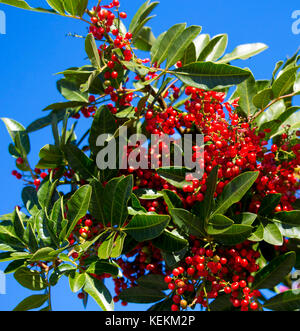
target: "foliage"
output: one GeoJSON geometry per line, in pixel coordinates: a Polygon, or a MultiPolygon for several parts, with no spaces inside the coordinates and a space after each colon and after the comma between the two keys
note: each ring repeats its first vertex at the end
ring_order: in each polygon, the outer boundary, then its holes
{"type": "MultiPolygon", "coordinates": [[[[114,310],[114,302],[156,303],[149,310],[175,310],[199,307],[209,310],[295,310],[300,308],[300,292],[292,290],[291,271],[300,266],[300,213],[298,200],[300,153],[299,134],[300,114],[292,99],[300,92],[298,54],[277,63],[270,80],[256,80],[250,70],[231,65],[235,59],[245,60],[265,50],[267,46],[261,43],[241,45],[226,55],[227,35],[223,34],[212,37],[201,33],[202,27],[177,24],[156,38],[147,23],[158,3],[149,1],[143,4],[131,21],[128,31],[123,21],[128,15],[120,10],[119,0],[107,5],[97,4],[88,10],[88,1],[46,0],[50,8],[34,8],[22,0],[0,0],[1,3],[32,11],[43,12],[78,19],[90,26],[84,45],[89,62],[83,67],[71,68],[59,73],[62,77],[56,84],[65,101],[44,107],[47,114],[25,127],[13,119],[2,118],[12,140],[8,151],[17,163],[13,175],[25,183],[22,193],[23,206],[0,218],[0,262],[10,262],[5,272],[12,273],[19,284],[37,293],[23,300],[14,310],[51,309],[51,287],[56,285],[62,277],[68,277],[71,289],[86,304],[90,295],[103,310],[114,310]],[[193,139],[192,159],[205,166],[202,179],[188,178],[189,168],[161,167],[162,155],[175,155],[176,145],[160,146],[156,156],[159,162],[155,169],[99,169],[97,159],[112,138],[122,143],[121,131],[125,127],[130,134],[143,133],[149,139],[152,134],[181,135],[204,134],[204,146],[198,146],[193,139]],[[53,141],[40,149],[38,165],[32,168],[29,161],[31,133],[47,127],[52,126],[53,141]],[[75,130],[83,118],[93,118],[90,129],[78,140],[75,130]],[[281,282],[290,289],[266,301],[259,290],[270,289],[276,294],[281,282]],[[111,294],[105,284],[105,278],[114,278],[116,297],[111,294]],[[99,146],[97,138],[102,134],[108,134],[104,146],[99,146]],[[151,59],[141,59],[143,52],[148,52],[151,59]]],[[[137,147],[126,143],[128,154],[117,153],[124,161],[137,147]]]]}

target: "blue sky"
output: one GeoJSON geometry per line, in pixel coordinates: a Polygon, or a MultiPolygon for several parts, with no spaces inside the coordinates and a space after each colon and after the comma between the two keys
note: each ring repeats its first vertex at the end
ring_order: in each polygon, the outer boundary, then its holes
{"type": "MultiPolygon", "coordinates": [[[[38,117],[44,115],[41,110],[49,104],[63,100],[55,88],[57,78],[54,74],[69,67],[82,65],[86,63],[83,43],[83,39],[73,38],[66,35],[70,32],[85,35],[87,26],[78,21],[51,15],[29,12],[6,6],[0,5],[6,16],[6,35],[0,35],[1,50],[0,55],[1,71],[0,82],[0,117],[14,118],[26,126],[38,117]]],[[[247,61],[237,61],[233,64],[243,67],[249,67],[253,72],[256,79],[270,78],[276,62],[294,53],[300,45],[300,34],[296,35],[292,33],[292,13],[300,8],[299,2],[295,0],[283,2],[278,0],[268,1],[255,0],[249,1],[226,1],[222,0],[208,1],[190,0],[185,2],[177,0],[162,0],[154,13],[158,15],[150,22],[156,37],[172,25],[181,22],[186,22],[190,25],[201,25],[203,34],[208,32],[211,36],[226,32],[229,36],[228,51],[232,51],[238,44],[257,42],[264,42],[270,47],[267,51],[247,61]]],[[[14,167],[14,161],[9,156],[7,149],[10,139],[3,125],[0,123],[0,168],[2,176],[0,195],[0,214],[11,212],[16,204],[21,204],[20,194],[23,184],[10,175],[14,167]]],[[[55,310],[79,310],[83,308],[75,295],[70,293],[67,282],[63,280],[53,291],[53,305],[55,310]]],[[[12,276],[7,276],[7,295],[0,295],[0,310],[11,310],[23,299],[32,293],[17,285],[12,276]]],[[[32,152],[29,158],[33,165],[36,161],[39,149],[52,140],[51,132],[47,129],[41,132],[32,134],[31,138],[32,152]]],[[[131,18],[143,1],[139,0],[120,0],[123,10],[127,11],[128,19],[124,21],[128,26],[131,18]]],[[[143,310],[144,306],[130,305],[127,310],[143,310]]],[[[90,300],[87,310],[98,310],[97,306],[90,300]]],[[[41,6],[41,1],[31,0],[30,5],[41,6]]],[[[85,119],[82,131],[91,123],[85,119]]],[[[125,309],[117,304],[116,310],[125,309]]],[[[0,270],[5,267],[0,265],[0,270]]]]}

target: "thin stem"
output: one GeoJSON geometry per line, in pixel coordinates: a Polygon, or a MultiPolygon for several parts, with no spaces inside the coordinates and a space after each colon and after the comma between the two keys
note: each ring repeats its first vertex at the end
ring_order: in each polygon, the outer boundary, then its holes
{"type": "Polygon", "coordinates": [[[279,101],[283,99],[289,98],[297,95],[300,92],[294,92],[292,93],[287,95],[281,96],[271,101],[267,106],[262,109],[257,113],[254,115],[250,121],[251,124],[257,117],[258,117],[266,110],[274,104],[279,101]]]}

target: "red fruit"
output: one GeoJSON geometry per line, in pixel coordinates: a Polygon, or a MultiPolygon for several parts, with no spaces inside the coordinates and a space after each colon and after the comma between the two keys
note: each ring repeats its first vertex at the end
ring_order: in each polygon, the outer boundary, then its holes
{"type": "Polygon", "coordinates": [[[172,277],[168,276],[167,275],[164,279],[165,282],[167,283],[171,283],[172,281],[172,277]]]}
{"type": "Polygon", "coordinates": [[[118,72],[114,71],[111,73],[111,77],[114,79],[117,79],[118,77],[118,72]]]}
{"type": "Polygon", "coordinates": [[[191,276],[195,273],[195,269],[193,268],[188,268],[187,270],[187,274],[191,276]]]}
{"type": "Polygon", "coordinates": [[[127,18],[127,14],[124,12],[120,12],[119,16],[120,14],[120,18],[125,19],[127,18]]]}
{"type": "Polygon", "coordinates": [[[72,258],[75,259],[76,259],[80,256],[79,255],[77,252],[73,252],[72,254],[72,258]]]}
{"type": "Polygon", "coordinates": [[[177,68],[181,68],[182,66],[182,62],[180,61],[179,60],[176,64],[177,68]]]}
{"type": "Polygon", "coordinates": [[[24,159],[20,157],[16,160],[16,162],[18,165],[22,165],[24,163],[24,159]]]}
{"type": "Polygon", "coordinates": [[[230,290],[232,289],[228,286],[224,288],[224,291],[226,294],[230,294],[232,290],[230,290]]]}
{"type": "Polygon", "coordinates": [[[180,308],[176,305],[174,303],[171,307],[171,310],[174,311],[178,311],[179,309],[180,308]]]}
{"type": "Polygon", "coordinates": [[[258,308],[258,304],[256,302],[252,302],[250,305],[250,308],[253,310],[257,310],[258,308]]]}
{"type": "Polygon", "coordinates": [[[180,273],[180,272],[176,267],[172,272],[175,277],[177,277],[180,273]]]}
{"type": "Polygon", "coordinates": [[[93,223],[92,220],[88,219],[85,221],[85,226],[90,227],[94,224],[93,223]]]}
{"type": "Polygon", "coordinates": [[[35,187],[36,186],[40,186],[41,182],[39,179],[35,179],[34,182],[35,187]]]}

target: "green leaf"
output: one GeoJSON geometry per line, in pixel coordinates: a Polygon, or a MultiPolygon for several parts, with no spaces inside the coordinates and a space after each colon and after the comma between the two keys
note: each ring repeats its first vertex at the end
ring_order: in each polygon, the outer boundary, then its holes
{"type": "Polygon", "coordinates": [[[162,275],[150,274],[140,277],[137,281],[138,285],[141,287],[148,289],[162,290],[163,291],[168,289],[168,287],[164,280],[164,276],[162,275]]]}
{"type": "Polygon", "coordinates": [[[273,297],[264,303],[264,308],[276,311],[289,311],[298,310],[300,306],[300,289],[292,289],[294,290],[289,290],[279,294],[273,297]]]}
{"type": "Polygon", "coordinates": [[[108,290],[103,283],[103,282],[93,278],[88,275],[86,275],[86,281],[84,287],[84,291],[89,294],[104,311],[113,311],[114,307],[113,299],[112,299],[111,295],[108,290]]]}
{"type": "Polygon", "coordinates": [[[182,32],[172,43],[168,52],[167,59],[166,67],[168,68],[174,65],[177,61],[181,60],[186,50],[189,46],[192,41],[200,34],[202,28],[199,26],[191,26],[182,31],[182,32]]]}
{"type": "Polygon", "coordinates": [[[275,81],[272,86],[272,90],[274,94],[274,97],[277,98],[284,95],[289,92],[289,91],[294,84],[296,79],[296,73],[299,68],[300,67],[292,67],[292,68],[285,70],[275,81]]]}
{"type": "Polygon", "coordinates": [[[167,57],[170,50],[174,42],[177,38],[184,30],[187,24],[183,23],[181,24],[177,24],[172,27],[166,32],[165,32],[158,37],[152,47],[151,52],[151,64],[156,63],[159,65],[164,62],[164,61],[167,57]]]}
{"type": "Polygon", "coordinates": [[[196,52],[196,48],[194,42],[192,42],[188,47],[185,52],[182,59],[181,60],[182,64],[184,65],[195,62],[197,61],[196,52]]]}
{"type": "Polygon", "coordinates": [[[22,240],[24,240],[24,237],[25,229],[21,214],[20,213],[18,208],[16,208],[13,214],[13,222],[14,230],[18,238],[19,238],[22,240]]]}
{"type": "Polygon", "coordinates": [[[150,51],[152,47],[156,40],[150,27],[143,27],[133,40],[134,46],[138,49],[144,51],[150,51]]]}
{"type": "Polygon", "coordinates": [[[146,214],[144,215],[135,215],[128,225],[125,227],[124,231],[129,234],[137,241],[141,242],[154,239],[160,235],[167,226],[171,218],[167,215],[146,214]]]}
{"type": "Polygon", "coordinates": [[[287,126],[291,132],[299,129],[300,125],[300,112],[298,111],[296,112],[295,112],[284,121],[283,123],[281,122],[280,128],[276,133],[271,136],[271,138],[275,138],[273,137],[283,134],[281,133],[285,133],[287,126]]]}
{"type": "Polygon", "coordinates": [[[22,155],[26,156],[30,151],[30,143],[28,135],[25,129],[21,124],[14,120],[7,118],[1,118],[5,125],[9,134],[10,134],[12,141],[15,143],[15,147],[20,151],[22,155]]]}
{"type": "Polygon", "coordinates": [[[273,223],[268,222],[264,224],[264,241],[272,245],[281,246],[283,243],[283,237],[277,225],[273,223]]]}
{"type": "Polygon", "coordinates": [[[76,272],[71,272],[69,276],[69,284],[72,292],[75,293],[76,293],[82,289],[86,281],[86,274],[84,273],[81,274],[76,272]]]}
{"type": "Polygon", "coordinates": [[[256,273],[254,281],[252,285],[253,289],[270,289],[274,287],[283,281],[284,277],[289,273],[290,273],[295,264],[296,260],[296,254],[293,252],[288,252],[287,254],[281,255],[274,259],[270,262],[262,269],[256,273]]]}
{"type": "Polygon", "coordinates": [[[228,63],[234,60],[239,59],[245,60],[249,58],[262,52],[268,48],[268,46],[262,43],[253,43],[251,44],[245,44],[237,46],[231,53],[227,54],[221,59],[217,62],[220,63],[228,63]]]}
{"type": "Polygon", "coordinates": [[[143,21],[144,23],[148,16],[151,12],[152,12],[159,3],[160,2],[152,2],[151,4],[150,0],[148,1],[147,1],[142,5],[134,16],[130,24],[129,29],[129,31],[133,34],[134,38],[142,28],[143,26],[143,21]]]}
{"type": "Polygon", "coordinates": [[[276,221],[280,221],[280,223],[291,226],[298,227],[300,226],[300,210],[296,210],[292,211],[286,212],[281,212],[275,213],[274,218],[276,221]]]}
{"type": "Polygon", "coordinates": [[[88,56],[91,62],[92,66],[96,68],[101,69],[100,57],[98,52],[98,48],[96,44],[95,39],[92,33],[89,33],[86,38],[85,43],[85,49],[88,56]]]}
{"type": "Polygon", "coordinates": [[[224,245],[235,245],[241,243],[247,239],[251,233],[253,228],[252,227],[252,226],[241,224],[233,224],[229,229],[222,233],[217,235],[214,235],[214,239],[224,245]]]}
{"type": "Polygon", "coordinates": [[[221,215],[214,215],[210,220],[208,224],[207,233],[210,235],[217,235],[226,232],[234,223],[233,221],[225,216],[221,215]]]}
{"type": "Polygon", "coordinates": [[[98,261],[92,263],[86,271],[87,273],[92,274],[101,275],[105,273],[112,274],[110,275],[117,276],[119,272],[119,271],[118,267],[115,265],[106,261],[102,260],[98,260],[98,261]]]}
{"type": "Polygon", "coordinates": [[[24,205],[30,214],[33,215],[37,213],[40,209],[39,203],[38,200],[37,193],[34,187],[30,186],[26,186],[22,191],[22,200],[24,204],[24,205]]]}
{"type": "Polygon", "coordinates": [[[168,182],[169,183],[177,188],[182,188],[184,185],[189,184],[186,180],[186,174],[191,171],[185,168],[181,167],[165,167],[163,168],[159,168],[157,171],[158,175],[168,182]]]}
{"type": "Polygon", "coordinates": [[[51,261],[53,260],[53,256],[49,255],[51,252],[54,252],[54,249],[50,247],[40,248],[37,252],[35,252],[31,258],[32,263],[33,262],[44,261],[51,261]]]}
{"type": "Polygon", "coordinates": [[[113,248],[111,253],[111,257],[113,258],[117,258],[122,254],[125,238],[126,240],[126,233],[120,232],[118,236],[117,236],[113,245],[113,248]]]}
{"type": "Polygon", "coordinates": [[[53,195],[56,189],[57,183],[57,181],[54,181],[53,183],[48,180],[44,180],[40,186],[38,190],[37,195],[40,206],[44,209],[44,208],[48,209],[53,195]]]}
{"type": "Polygon", "coordinates": [[[169,269],[172,269],[180,263],[180,261],[182,261],[188,252],[188,246],[182,250],[178,252],[173,253],[163,252],[165,251],[160,252],[162,253],[163,260],[165,261],[166,265],[169,269]]]}
{"type": "Polygon", "coordinates": [[[144,304],[156,302],[166,298],[165,294],[159,290],[155,290],[141,287],[134,287],[123,290],[119,296],[119,297],[122,301],[134,303],[139,303],[144,304]]]}
{"type": "Polygon", "coordinates": [[[105,223],[105,219],[102,202],[105,196],[104,193],[104,188],[100,182],[96,180],[93,180],[90,184],[92,188],[92,194],[89,208],[90,212],[94,218],[102,223],[105,223]]]}
{"type": "MultiPolygon", "coordinates": [[[[259,209],[258,214],[263,216],[267,216],[274,213],[274,211],[278,204],[280,203],[281,199],[281,194],[269,194],[264,197],[264,198],[259,209]]],[[[299,222],[299,227],[300,225],[300,220],[299,222]]]]}
{"type": "Polygon", "coordinates": [[[62,145],[62,149],[70,167],[75,171],[84,179],[88,179],[93,178],[95,177],[95,173],[96,171],[94,162],[82,151],[77,146],[70,144],[66,145],[62,145]]]}
{"type": "Polygon", "coordinates": [[[264,228],[262,223],[260,223],[256,228],[248,239],[248,240],[256,242],[259,242],[263,240],[264,236],[264,228]]]}
{"type": "Polygon", "coordinates": [[[181,236],[180,236],[175,232],[177,231],[170,232],[166,230],[160,235],[160,236],[152,240],[152,244],[156,247],[166,252],[172,253],[181,251],[183,249],[188,246],[188,241],[181,236]]]}
{"type": "Polygon", "coordinates": [[[152,311],[156,312],[161,311],[170,311],[170,307],[172,306],[173,302],[171,298],[166,298],[166,299],[162,301],[157,303],[148,309],[147,311],[152,311]]]}
{"type": "Polygon", "coordinates": [[[64,7],[67,12],[71,15],[73,16],[77,16],[77,11],[76,4],[75,2],[77,1],[71,0],[63,0],[64,7]]]}
{"type": "Polygon", "coordinates": [[[101,244],[98,250],[98,257],[101,259],[105,260],[110,258],[112,253],[113,247],[114,242],[116,234],[115,232],[112,232],[101,244]]]}
{"type": "Polygon", "coordinates": [[[104,193],[104,198],[102,202],[103,206],[103,210],[106,224],[110,222],[112,226],[116,226],[121,227],[124,223],[128,217],[128,213],[127,208],[128,202],[131,196],[133,185],[133,176],[132,175],[125,177],[120,177],[112,180],[105,186],[104,193]]]}
{"type": "Polygon", "coordinates": [[[79,2],[77,6],[77,16],[81,17],[84,15],[86,8],[87,10],[88,4],[88,0],[79,0],[79,2]]]}
{"type": "Polygon", "coordinates": [[[63,4],[63,0],[46,0],[50,7],[52,8],[57,12],[61,14],[64,14],[65,13],[63,4]]]}
{"type": "Polygon", "coordinates": [[[19,260],[13,261],[8,265],[4,271],[5,274],[8,274],[13,273],[18,269],[21,267],[23,267],[26,261],[26,259],[22,259],[24,260],[19,260]]]}
{"type": "Polygon", "coordinates": [[[231,311],[233,308],[233,306],[228,295],[219,295],[209,306],[211,311],[219,311],[217,312],[224,311],[231,311]]]}
{"type": "Polygon", "coordinates": [[[117,129],[117,126],[114,118],[110,111],[106,106],[103,106],[99,108],[95,114],[93,122],[91,128],[90,132],[89,143],[91,150],[94,155],[97,155],[98,151],[102,149],[101,148],[97,146],[96,141],[97,142],[98,137],[103,134],[109,134],[113,135],[117,129]]]}
{"type": "Polygon", "coordinates": [[[202,237],[205,236],[205,225],[203,221],[188,211],[184,209],[172,209],[169,211],[172,217],[174,222],[179,228],[183,228],[187,230],[191,235],[194,235],[198,237],[202,237]]]}
{"type": "Polygon", "coordinates": [[[229,229],[222,233],[217,235],[214,235],[215,240],[216,240],[224,245],[236,245],[244,241],[248,238],[252,231],[252,226],[241,224],[233,224],[229,229]]]}
{"type": "Polygon", "coordinates": [[[31,290],[36,291],[40,291],[46,288],[47,287],[47,283],[43,280],[39,272],[35,271],[33,271],[25,267],[20,267],[14,274],[15,279],[24,287],[31,290]]]}
{"type": "Polygon", "coordinates": [[[253,98],[256,94],[257,92],[256,87],[255,80],[252,74],[250,74],[249,78],[237,86],[236,92],[233,97],[237,96],[241,97],[240,98],[238,103],[239,105],[238,109],[248,117],[254,114],[257,110],[257,109],[253,102],[253,98]]]}
{"type": "Polygon", "coordinates": [[[13,310],[14,311],[27,311],[41,307],[49,298],[47,294],[43,294],[45,295],[33,295],[28,297],[18,304],[13,310]]]}
{"type": "Polygon", "coordinates": [[[195,62],[182,67],[172,71],[182,82],[188,85],[198,88],[204,89],[223,88],[225,87],[239,84],[249,77],[250,73],[249,71],[245,70],[225,64],[218,64],[211,62],[195,62]]]}
{"type": "Polygon", "coordinates": [[[163,194],[157,191],[152,189],[142,188],[134,191],[135,194],[139,199],[144,200],[155,200],[162,197],[163,195],[163,194]]]}
{"type": "Polygon", "coordinates": [[[211,40],[208,44],[202,51],[198,58],[198,61],[211,61],[213,62],[220,58],[224,53],[226,49],[228,41],[228,36],[225,34],[220,34],[211,39],[211,40]]]}
{"type": "Polygon", "coordinates": [[[240,201],[242,198],[252,186],[258,177],[259,172],[245,172],[232,180],[229,184],[226,185],[222,193],[219,197],[217,201],[216,207],[214,210],[213,215],[225,213],[232,205],[240,201]]]}
{"type": "Polygon", "coordinates": [[[172,191],[168,190],[164,190],[162,191],[164,199],[164,200],[167,205],[169,210],[176,208],[183,208],[183,204],[182,201],[178,195],[172,191]]]}
{"type": "Polygon", "coordinates": [[[5,4],[16,7],[22,9],[38,12],[50,13],[55,14],[55,11],[51,10],[43,9],[45,8],[34,8],[28,5],[28,3],[23,0],[0,0],[0,3],[5,4]]]}
{"type": "Polygon", "coordinates": [[[68,100],[73,101],[77,101],[87,103],[89,103],[88,94],[89,93],[84,93],[82,92],[78,89],[76,84],[72,82],[65,79],[62,79],[57,82],[57,87],[60,93],[68,100]]]}
{"type": "Polygon", "coordinates": [[[69,222],[68,230],[66,236],[66,238],[68,238],[80,219],[86,215],[89,207],[91,196],[92,189],[90,185],[85,185],[81,187],[73,194],[73,195],[67,204],[68,208],[67,218],[69,222]]]}
{"type": "MultiPolygon", "coordinates": [[[[59,267],[57,267],[51,275],[49,279],[49,282],[51,286],[55,286],[58,282],[60,278],[64,275],[66,275],[67,276],[76,271],[76,268],[73,266],[69,264],[64,263],[64,264],[59,265],[59,267]]],[[[65,260],[65,258],[61,259],[64,260],[65,260]]],[[[62,256],[64,255],[62,254],[61,254],[62,256]]],[[[70,262],[69,260],[68,262],[70,262]]]]}
{"type": "Polygon", "coordinates": [[[271,88],[268,88],[261,91],[253,97],[253,103],[256,107],[260,109],[264,109],[270,102],[273,98],[273,92],[271,88]]]}

